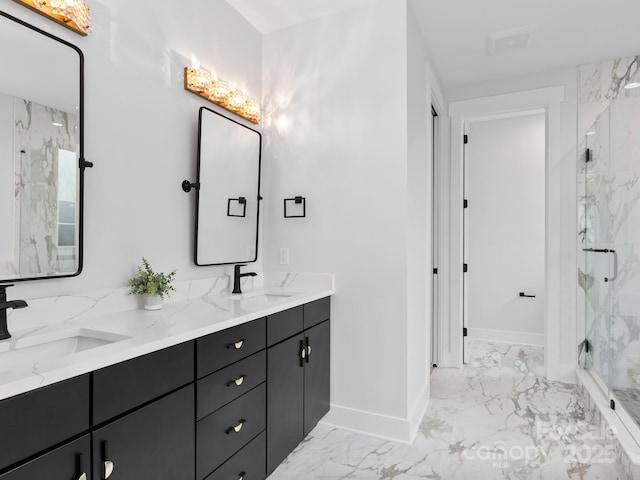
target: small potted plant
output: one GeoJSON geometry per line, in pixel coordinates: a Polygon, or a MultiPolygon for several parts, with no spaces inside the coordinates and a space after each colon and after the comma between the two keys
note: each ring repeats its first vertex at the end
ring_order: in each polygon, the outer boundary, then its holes
{"type": "Polygon", "coordinates": [[[137,274],[128,280],[128,285],[131,287],[130,294],[142,295],[144,307],[145,310],[158,310],[162,308],[162,302],[165,296],[169,296],[169,292],[175,290],[171,283],[177,271],[175,270],[168,274],[154,272],[146,258],[142,257],[143,266],[137,266],[137,274]]]}

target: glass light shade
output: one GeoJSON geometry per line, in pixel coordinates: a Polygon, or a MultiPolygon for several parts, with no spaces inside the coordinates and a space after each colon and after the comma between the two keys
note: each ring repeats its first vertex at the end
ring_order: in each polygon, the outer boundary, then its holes
{"type": "Polygon", "coordinates": [[[226,106],[231,90],[229,84],[224,80],[213,80],[211,83],[211,87],[209,93],[210,99],[215,102],[226,106]]]}
{"type": "Polygon", "coordinates": [[[260,107],[259,103],[255,100],[250,98],[246,100],[244,108],[244,116],[251,121],[256,122],[254,123],[259,123],[260,119],[260,107]]]}
{"type": "Polygon", "coordinates": [[[74,29],[79,30],[85,34],[89,33],[91,24],[90,10],[86,3],[82,0],[33,0],[27,1],[21,0],[21,3],[34,7],[39,11],[53,19],[74,29]]]}
{"type": "Polygon", "coordinates": [[[237,89],[232,91],[229,95],[229,99],[228,100],[227,105],[232,112],[239,113],[244,112],[244,109],[246,101],[247,100],[245,94],[237,89]]]}
{"type": "Polygon", "coordinates": [[[211,76],[207,71],[200,69],[189,67],[187,70],[187,87],[192,90],[196,92],[203,93],[208,92],[211,81],[211,76]]]}

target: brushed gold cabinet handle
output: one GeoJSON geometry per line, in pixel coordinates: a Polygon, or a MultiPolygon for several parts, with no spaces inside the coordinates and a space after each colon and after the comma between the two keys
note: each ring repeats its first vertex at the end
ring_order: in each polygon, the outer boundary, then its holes
{"type": "Polygon", "coordinates": [[[234,380],[235,385],[238,386],[242,385],[243,381],[244,383],[245,376],[243,375],[234,380]]]}
{"type": "Polygon", "coordinates": [[[82,475],[77,479],[80,480],[87,480],[87,478],[86,473],[82,473],[82,475]]]}
{"type": "Polygon", "coordinates": [[[311,345],[307,346],[307,356],[308,358],[311,354],[311,346],[309,346],[311,345]]]}
{"type": "Polygon", "coordinates": [[[236,478],[236,480],[243,480],[245,475],[246,475],[246,472],[241,472],[236,478]]]}
{"type": "Polygon", "coordinates": [[[233,433],[231,432],[239,433],[242,429],[246,420],[242,419],[243,420],[240,420],[238,424],[227,429],[226,432],[228,434],[233,433]]]}
{"type": "Polygon", "coordinates": [[[243,347],[244,340],[240,340],[238,341],[233,343],[232,346],[237,350],[238,350],[243,347]]]}
{"type": "Polygon", "coordinates": [[[301,358],[304,359],[306,358],[306,350],[304,347],[301,352],[301,358]]]}
{"type": "Polygon", "coordinates": [[[113,462],[109,461],[105,461],[103,465],[104,469],[104,478],[105,480],[109,478],[112,474],[114,470],[114,466],[113,462]]]}

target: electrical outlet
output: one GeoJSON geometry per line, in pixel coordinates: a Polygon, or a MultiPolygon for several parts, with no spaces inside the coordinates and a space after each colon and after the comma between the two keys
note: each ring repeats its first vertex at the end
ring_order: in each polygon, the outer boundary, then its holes
{"type": "Polygon", "coordinates": [[[290,248],[280,248],[279,251],[279,265],[289,265],[290,260],[289,249],[290,248]]]}

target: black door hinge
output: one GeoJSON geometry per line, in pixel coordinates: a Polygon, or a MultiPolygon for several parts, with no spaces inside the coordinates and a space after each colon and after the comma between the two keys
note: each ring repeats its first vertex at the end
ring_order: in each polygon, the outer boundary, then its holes
{"type": "Polygon", "coordinates": [[[610,408],[613,410],[615,410],[615,402],[612,398],[610,401],[610,408]]]}
{"type": "Polygon", "coordinates": [[[437,268],[433,268],[433,274],[436,275],[438,274],[438,270],[437,268]]]}
{"type": "Polygon", "coordinates": [[[468,335],[468,330],[465,326],[463,329],[463,337],[467,337],[468,335]]]}
{"type": "Polygon", "coordinates": [[[464,144],[468,144],[469,140],[469,138],[467,134],[466,133],[463,137],[463,142],[464,144]]]}
{"type": "Polygon", "coordinates": [[[587,148],[585,152],[585,162],[587,163],[591,161],[591,149],[587,148]]]}
{"type": "Polygon", "coordinates": [[[464,199],[463,204],[463,208],[466,209],[468,208],[468,200],[466,199],[464,199]]]}
{"type": "Polygon", "coordinates": [[[463,264],[463,273],[467,273],[468,271],[468,264],[464,263],[466,264],[463,264]]]}
{"type": "Polygon", "coordinates": [[[585,347],[585,352],[588,353],[590,352],[590,345],[589,341],[585,339],[584,343],[585,347]]]}

